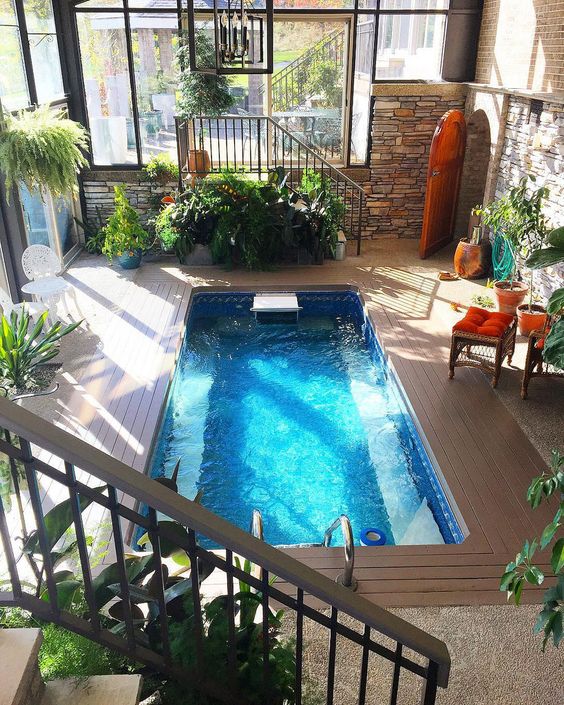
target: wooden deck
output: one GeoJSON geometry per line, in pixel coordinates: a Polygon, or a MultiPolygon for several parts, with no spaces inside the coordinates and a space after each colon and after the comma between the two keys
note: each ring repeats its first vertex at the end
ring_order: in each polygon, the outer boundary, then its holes
{"type": "MultiPolygon", "coordinates": [[[[531,478],[544,466],[543,460],[479,371],[457,368],[455,379],[448,381],[447,364],[450,327],[459,315],[450,310],[449,297],[462,292],[465,282],[450,283],[450,290],[437,281],[434,265],[407,267],[400,251],[381,264],[373,253],[320,267],[294,267],[273,273],[226,272],[216,268],[183,269],[170,264],[144,264],[127,286],[101,337],[101,348],[70,384],[71,394],[61,402],[53,421],[142,472],[145,468],[175,359],[191,291],[200,286],[264,287],[271,285],[292,287],[350,285],[360,288],[382,344],[400,380],[419,425],[469,533],[461,545],[357,548],[355,574],[359,581],[359,592],[386,606],[493,604],[506,601],[498,589],[500,573],[525,539],[539,534],[552,515],[544,506],[532,513],[524,497],[531,478]]],[[[342,549],[305,548],[287,552],[332,577],[342,570],[342,549]]],[[[538,601],[540,591],[525,591],[525,600],[538,601]]],[[[47,485],[43,489],[47,503],[57,501],[47,485]]],[[[75,280],[80,296],[93,296],[93,291],[81,291],[80,279],[75,280]]]]}

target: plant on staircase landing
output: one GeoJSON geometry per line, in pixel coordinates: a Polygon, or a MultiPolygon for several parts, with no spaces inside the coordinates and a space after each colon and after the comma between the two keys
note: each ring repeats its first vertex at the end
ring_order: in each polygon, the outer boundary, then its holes
{"type": "Polygon", "coordinates": [[[0,119],[0,168],[5,178],[7,191],[22,181],[30,191],[37,189],[41,192],[46,188],[54,198],[78,191],[77,174],[87,163],[82,150],[88,149],[88,139],[86,130],[78,123],[68,119],[62,111],[43,106],[33,110],[22,111],[15,116],[5,112],[0,119]]]}
{"type": "MultiPolygon", "coordinates": [[[[217,75],[191,71],[189,67],[189,49],[187,37],[181,35],[176,54],[176,59],[179,73],[178,78],[180,96],[177,101],[176,113],[181,120],[190,121],[199,116],[216,117],[229,111],[234,106],[234,98],[230,92],[231,79],[225,75],[217,75]]],[[[210,158],[204,147],[204,127],[200,125],[197,144],[191,143],[188,152],[188,173],[192,175],[192,180],[205,177],[210,170],[210,158]]],[[[215,64],[214,48],[210,38],[202,29],[195,32],[197,66],[207,67],[215,64]]],[[[189,130],[189,139],[196,138],[196,133],[189,130]]]]}
{"type": "Polygon", "coordinates": [[[125,269],[131,269],[139,267],[143,250],[149,246],[151,238],[148,232],[142,227],[139,214],[129,203],[123,186],[114,186],[115,198],[115,210],[108,220],[104,230],[105,241],[102,250],[110,261],[116,256],[120,265],[125,269]]]}
{"type": "Polygon", "coordinates": [[[562,638],[564,622],[564,538],[561,529],[564,516],[564,455],[553,449],[550,470],[533,479],[527,492],[527,498],[532,508],[536,509],[544,500],[549,501],[554,495],[559,503],[552,522],[546,526],[540,539],[535,538],[532,542],[526,541],[514,560],[506,566],[506,570],[501,579],[500,590],[507,592],[508,599],[513,600],[519,606],[525,584],[540,585],[544,582],[544,573],[532,562],[538,548],[542,550],[552,546],[550,564],[557,583],[544,593],[543,606],[534,628],[535,632],[544,632],[543,651],[551,637],[554,645],[558,646],[562,638]]]}

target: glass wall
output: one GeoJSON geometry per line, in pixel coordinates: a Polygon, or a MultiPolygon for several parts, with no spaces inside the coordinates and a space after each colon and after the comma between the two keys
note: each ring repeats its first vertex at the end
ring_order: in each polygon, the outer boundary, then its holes
{"type": "Polygon", "coordinates": [[[0,0],[0,98],[4,107],[9,110],[21,109],[31,105],[57,101],[64,97],[64,90],[56,31],[52,4],[51,0],[0,0]]]}
{"type": "Polygon", "coordinates": [[[167,152],[176,159],[175,111],[177,83],[174,62],[175,51],[178,43],[178,22],[176,14],[164,14],[152,15],[135,13],[130,15],[131,35],[142,153],[143,162],[148,161],[153,154],[167,152]]]}
{"type": "Polygon", "coordinates": [[[381,14],[379,20],[375,73],[376,80],[397,79],[440,79],[445,27],[445,14],[381,14]]]}
{"type": "MultiPolygon", "coordinates": [[[[270,77],[231,76],[232,89],[238,100],[233,111],[242,115],[268,113],[334,163],[365,164],[367,159],[370,127],[371,85],[373,81],[440,79],[443,48],[449,0],[274,0],[274,74],[270,77]],[[351,42],[355,40],[354,62],[350,61],[351,42]],[[337,58],[331,64],[330,50],[337,58]]],[[[178,42],[177,0],[88,0],[75,6],[80,38],[80,51],[95,165],[142,165],[154,154],[165,152],[176,155],[174,120],[177,86],[173,56],[178,42]]],[[[196,0],[199,16],[211,19],[212,7],[208,0],[196,0]]]]}
{"type": "Polygon", "coordinates": [[[0,99],[4,108],[8,110],[13,110],[25,107],[29,104],[30,100],[23,57],[20,32],[18,24],[14,0],[0,0],[0,31],[2,39],[0,43],[0,99]]]}
{"type": "Polygon", "coordinates": [[[43,103],[50,102],[64,97],[64,92],[52,4],[49,0],[38,2],[38,0],[23,0],[28,39],[37,95],[37,103],[43,103]]]}
{"type": "Polygon", "coordinates": [[[138,160],[136,133],[133,119],[132,100],[124,16],[120,13],[79,13],[77,17],[81,60],[88,120],[91,137],[93,163],[97,165],[136,164],[138,160]]]}

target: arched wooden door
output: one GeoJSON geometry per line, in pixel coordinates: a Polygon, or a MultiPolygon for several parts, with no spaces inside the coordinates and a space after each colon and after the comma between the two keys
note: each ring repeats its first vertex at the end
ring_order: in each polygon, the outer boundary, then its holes
{"type": "Polygon", "coordinates": [[[457,204],[464,159],[466,140],[466,125],[463,113],[458,110],[450,110],[443,115],[436,128],[432,140],[429,161],[422,233],[419,252],[421,258],[426,258],[449,243],[452,239],[457,204]]]}

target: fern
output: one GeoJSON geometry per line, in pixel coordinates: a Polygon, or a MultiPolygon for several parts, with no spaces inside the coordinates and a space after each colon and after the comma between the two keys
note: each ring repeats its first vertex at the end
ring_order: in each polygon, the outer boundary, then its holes
{"type": "Polygon", "coordinates": [[[86,130],[78,123],[66,118],[63,111],[44,106],[32,111],[22,111],[16,115],[4,113],[0,133],[0,168],[4,175],[8,193],[13,185],[23,182],[30,191],[48,189],[55,198],[78,190],[76,176],[81,167],[87,166],[87,162],[81,150],[88,149],[88,138],[86,130]]]}

